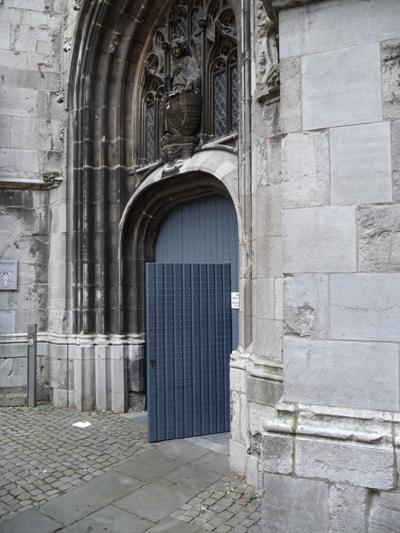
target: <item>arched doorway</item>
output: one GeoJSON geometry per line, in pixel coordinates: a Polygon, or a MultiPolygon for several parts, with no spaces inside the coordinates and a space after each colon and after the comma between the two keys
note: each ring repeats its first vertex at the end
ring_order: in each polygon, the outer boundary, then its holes
{"type": "Polygon", "coordinates": [[[230,417],[229,378],[229,355],[238,345],[238,310],[235,302],[238,291],[238,233],[236,213],[231,200],[221,195],[215,194],[185,202],[172,209],[160,224],[155,244],[154,262],[146,265],[146,307],[147,389],[149,420],[149,440],[154,441],[229,431],[230,417]]]}

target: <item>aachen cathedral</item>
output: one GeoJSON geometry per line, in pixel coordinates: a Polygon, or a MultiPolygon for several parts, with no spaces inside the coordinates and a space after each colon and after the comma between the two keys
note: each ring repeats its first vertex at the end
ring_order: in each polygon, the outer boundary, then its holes
{"type": "Polygon", "coordinates": [[[148,410],[150,441],[230,431],[230,464],[262,495],[264,531],[272,533],[385,533],[400,529],[400,0],[0,0],[0,406],[25,403],[27,324],[38,324],[38,395],[56,407],[109,411],[148,410]]]}

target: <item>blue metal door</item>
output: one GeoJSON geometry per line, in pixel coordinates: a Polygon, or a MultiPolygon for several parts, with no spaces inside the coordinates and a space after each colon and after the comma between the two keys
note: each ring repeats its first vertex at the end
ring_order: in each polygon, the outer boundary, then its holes
{"type": "MultiPolygon", "coordinates": [[[[238,232],[235,208],[230,200],[220,195],[212,195],[194,201],[190,201],[180,205],[169,213],[160,226],[155,249],[155,261],[160,263],[219,264],[229,263],[231,267],[231,292],[239,292],[238,255],[238,232]]],[[[238,309],[232,309],[232,351],[238,347],[238,335],[239,313],[238,309]]]]}
{"type": "Polygon", "coordinates": [[[231,285],[231,264],[190,264],[150,263],[146,265],[147,317],[147,385],[149,437],[150,442],[229,431],[230,419],[229,380],[229,360],[232,344],[231,285]]]}

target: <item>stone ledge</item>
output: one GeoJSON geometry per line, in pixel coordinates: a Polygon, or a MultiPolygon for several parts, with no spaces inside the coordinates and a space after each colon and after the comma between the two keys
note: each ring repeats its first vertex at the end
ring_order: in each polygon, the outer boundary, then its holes
{"type": "Polygon", "coordinates": [[[371,421],[386,422],[396,421],[400,422],[400,413],[382,410],[362,409],[336,407],[320,405],[316,405],[297,403],[296,404],[289,402],[282,401],[277,405],[277,409],[281,415],[292,415],[295,413],[301,413],[305,416],[311,417],[315,416],[322,417],[336,418],[371,421]]]}
{"type": "Polygon", "coordinates": [[[396,420],[396,413],[366,410],[358,410],[331,408],[327,407],[296,405],[281,401],[276,406],[278,418],[266,422],[264,428],[268,434],[293,435],[304,437],[320,438],[337,441],[345,441],[369,445],[376,445],[386,443],[393,444],[393,435],[392,430],[393,424],[396,420]]]}
{"type": "Polygon", "coordinates": [[[263,434],[262,447],[263,468],[265,472],[277,474],[294,474],[298,477],[310,479],[316,479],[338,483],[349,483],[356,486],[380,490],[390,490],[395,488],[396,477],[394,456],[392,446],[388,445],[342,441],[323,438],[319,435],[311,436],[286,435],[269,433],[263,434]]]}
{"type": "Polygon", "coordinates": [[[0,189],[11,190],[50,190],[56,188],[63,182],[63,178],[56,173],[50,173],[43,176],[43,180],[29,180],[25,179],[15,178],[0,177],[0,189]]]}

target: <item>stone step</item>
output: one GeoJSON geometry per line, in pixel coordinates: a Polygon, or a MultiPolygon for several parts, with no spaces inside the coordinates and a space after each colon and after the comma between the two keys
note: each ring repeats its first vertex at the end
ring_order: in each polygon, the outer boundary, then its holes
{"type": "Polygon", "coordinates": [[[17,407],[26,405],[26,387],[13,387],[9,388],[0,388],[0,407],[17,407]]]}

